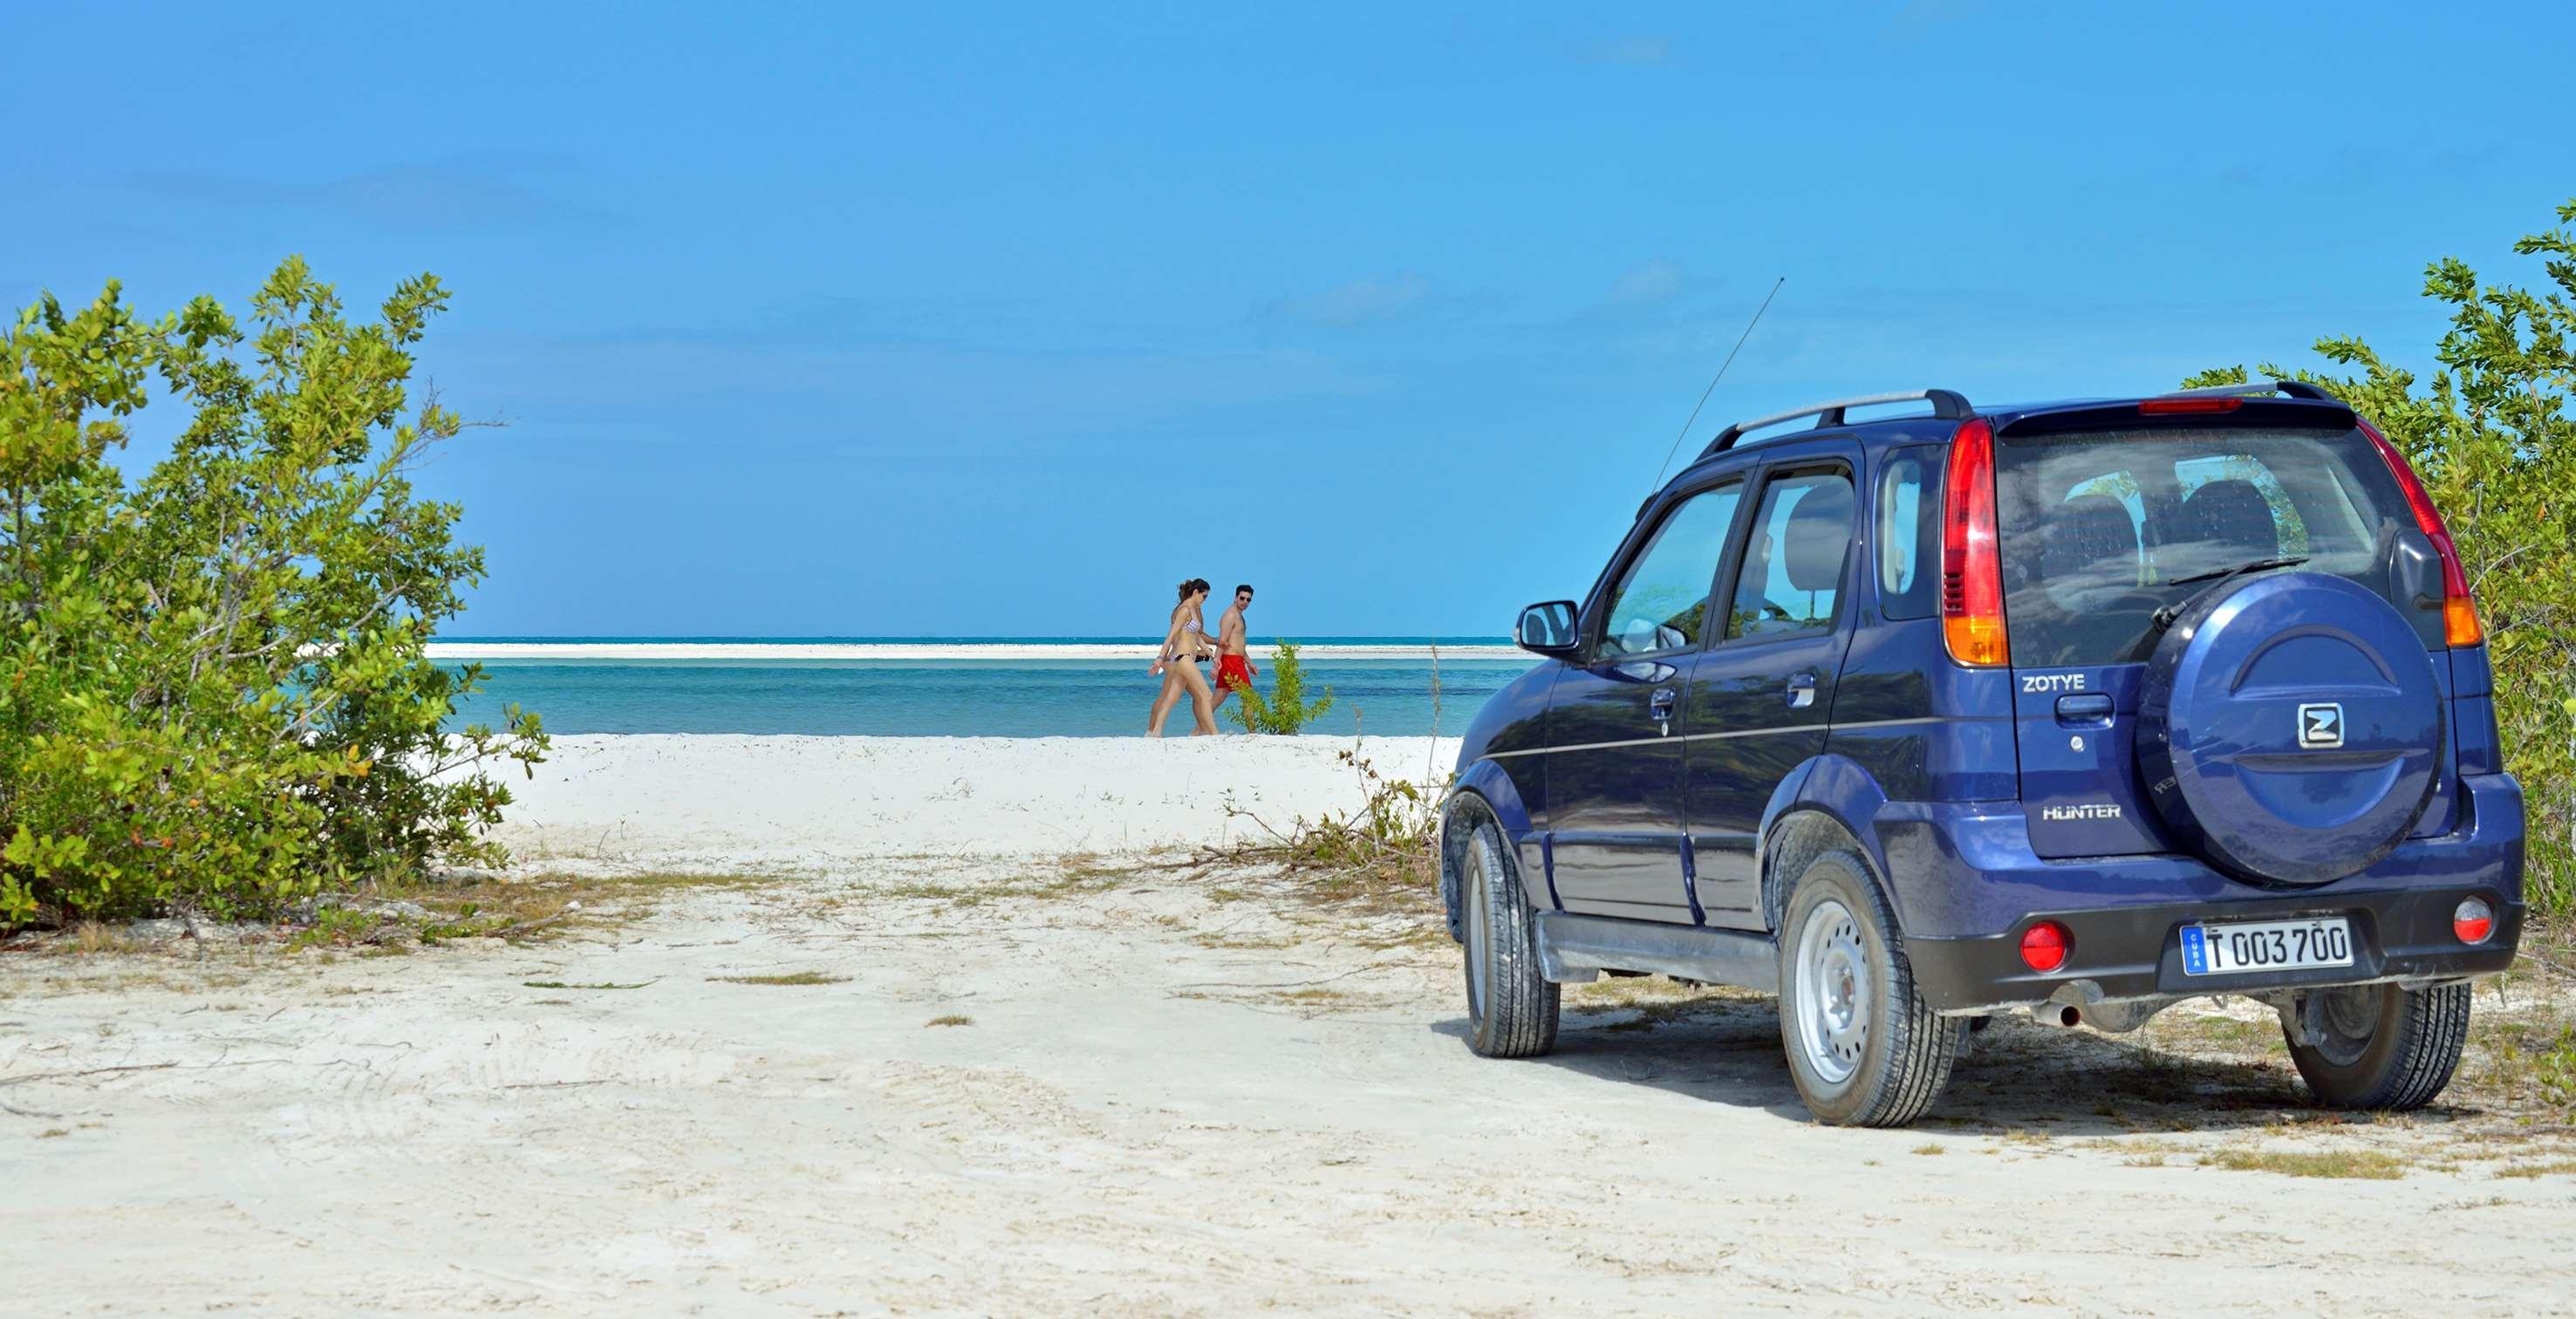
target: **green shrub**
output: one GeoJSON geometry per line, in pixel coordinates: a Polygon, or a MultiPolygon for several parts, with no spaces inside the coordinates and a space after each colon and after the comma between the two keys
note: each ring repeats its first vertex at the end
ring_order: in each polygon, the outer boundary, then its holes
{"type": "Polygon", "coordinates": [[[192,904],[223,914],[272,910],[290,898],[412,870],[436,858],[491,862],[500,855],[482,836],[510,796],[486,770],[504,760],[533,768],[548,745],[536,717],[511,708],[505,725],[442,738],[438,729],[482,674],[430,664],[422,647],[484,570],[481,550],[452,542],[457,506],[417,499],[405,471],[429,447],[465,425],[431,395],[409,407],[410,349],[447,296],[432,275],[403,282],[372,324],[347,320],[333,291],[291,258],[254,295],[249,336],[208,297],[154,323],[136,318],[114,285],[77,313],[47,295],[17,316],[0,360],[0,926],[192,904]],[[108,459],[149,392],[191,413],[168,458],[132,487],[108,459]]]}
{"type": "Polygon", "coordinates": [[[1266,699],[1250,686],[1238,689],[1239,702],[1234,709],[1234,718],[1247,733],[1295,734],[1327,712],[1335,701],[1329,686],[1319,699],[1311,703],[1304,701],[1304,684],[1297,646],[1282,640],[1275,642],[1276,653],[1271,667],[1272,693],[1266,699]]]}
{"type": "MultiPolygon", "coordinates": [[[[2556,291],[2543,297],[2517,287],[2484,284],[2456,257],[2434,262],[2426,271],[2425,295],[2449,306],[2451,325],[2432,353],[2440,368],[2421,392],[2414,373],[2390,364],[2358,338],[2318,339],[2314,350],[2335,365],[2360,370],[2353,376],[2294,373],[2347,401],[2373,422],[2416,468],[2455,537],[2484,623],[2494,670],[2495,704],[2508,766],[2525,788],[2529,825],[2528,895],[2534,911],[2558,923],[2576,916],[2576,524],[2567,495],[2576,485],[2576,420],[2566,412],[2567,392],[2576,385],[2576,236],[2564,228],[2519,239],[2516,253],[2541,256],[2556,291]]],[[[2189,386],[2244,382],[2242,366],[2203,372],[2184,382],[2189,386]]],[[[2576,199],[2558,209],[2561,226],[2576,222],[2576,199]]],[[[2293,375],[2266,363],[2265,377],[2293,375]]]]}

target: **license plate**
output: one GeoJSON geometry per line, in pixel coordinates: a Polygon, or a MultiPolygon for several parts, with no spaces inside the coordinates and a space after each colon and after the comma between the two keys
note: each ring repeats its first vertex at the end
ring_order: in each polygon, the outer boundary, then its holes
{"type": "Polygon", "coordinates": [[[2354,962],[2348,918],[2337,916],[2281,921],[2185,925],[2181,930],[2183,969],[2187,975],[2223,975],[2265,970],[2291,970],[2348,966],[2354,962]]]}

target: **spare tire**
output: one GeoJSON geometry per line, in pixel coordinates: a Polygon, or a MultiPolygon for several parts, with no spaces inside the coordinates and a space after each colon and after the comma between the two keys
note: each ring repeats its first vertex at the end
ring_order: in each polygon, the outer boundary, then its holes
{"type": "Polygon", "coordinates": [[[2434,795],[2447,732],[2442,694],[2420,635],[2385,599],[2347,579],[2313,572],[2283,572],[2221,581],[2184,605],[2148,660],[2141,698],[2136,750],[2149,798],[2175,836],[2214,864],[2246,879],[2312,886],[2351,875],[2383,859],[2408,834],[2434,795]]]}

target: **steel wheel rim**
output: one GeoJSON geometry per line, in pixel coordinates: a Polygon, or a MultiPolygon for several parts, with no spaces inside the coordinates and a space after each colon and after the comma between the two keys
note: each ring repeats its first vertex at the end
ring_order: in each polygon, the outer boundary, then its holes
{"type": "Polygon", "coordinates": [[[1491,956],[1489,878],[1485,862],[1483,841],[1479,839],[1469,848],[1464,925],[1466,949],[1466,979],[1471,1014],[1481,1020],[1485,1012],[1486,982],[1491,956]]]}
{"type": "Polygon", "coordinates": [[[2381,997],[2374,987],[2351,987],[2309,992],[2302,1004],[2312,1048],[2330,1063],[2337,1066],[2350,1066],[2360,1061],[2373,1043],[2378,1031],[2381,997]]]}
{"type": "Polygon", "coordinates": [[[1829,1086],[1842,1086],[1858,1071],[1868,1043],[1869,1010],[1875,990],[1857,917],[1840,901],[1827,898],[1808,913],[1800,932],[1795,961],[1795,1029],[1808,1069],[1829,1086]]]}

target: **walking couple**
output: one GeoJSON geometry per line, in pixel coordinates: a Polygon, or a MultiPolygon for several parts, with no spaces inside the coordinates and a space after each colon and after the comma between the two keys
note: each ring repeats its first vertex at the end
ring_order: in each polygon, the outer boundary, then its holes
{"type": "Polygon", "coordinates": [[[1179,585],[1179,601],[1173,609],[1158,656],[1148,673],[1162,676],[1162,686],[1152,705],[1148,729],[1149,736],[1161,737],[1165,721],[1183,695],[1190,697],[1194,719],[1193,736],[1215,734],[1214,710],[1235,690],[1250,691],[1256,669],[1249,664],[1244,615],[1255,595],[1251,585],[1236,586],[1232,605],[1222,613],[1214,640],[1208,638],[1202,607],[1212,587],[1205,579],[1194,578],[1179,585]],[[1212,656],[1218,661],[1213,688],[1198,666],[1212,656]]]}

